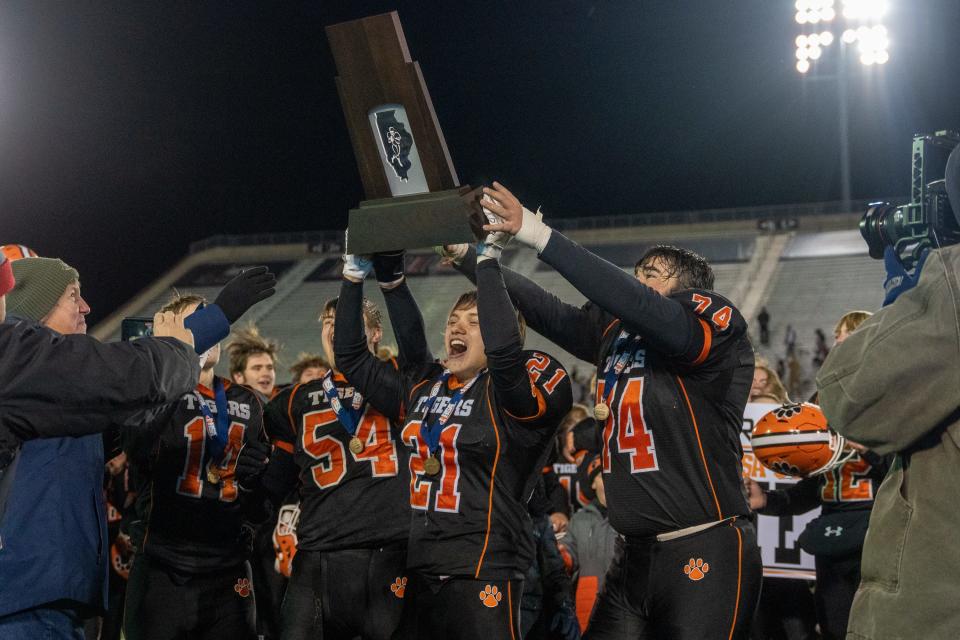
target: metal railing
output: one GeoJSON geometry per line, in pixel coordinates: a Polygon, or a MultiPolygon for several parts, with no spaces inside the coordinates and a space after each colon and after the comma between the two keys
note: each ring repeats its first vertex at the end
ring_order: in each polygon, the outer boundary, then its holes
{"type": "MultiPolygon", "coordinates": [[[[561,218],[554,217],[549,220],[551,226],[562,231],[661,225],[687,225],[800,217],[823,216],[858,213],[866,210],[868,204],[879,199],[854,201],[849,208],[841,201],[715,209],[592,216],[561,218]]],[[[320,230],[316,231],[265,233],[239,235],[219,234],[190,244],[190,254],[216,247],[292,244],[305,243],[313,251],[320,253],[342,250],[344,238],[343,230],[320,230]]],[[[893,202],[906,202],[907,197],[885,199],[893,202]]]]}

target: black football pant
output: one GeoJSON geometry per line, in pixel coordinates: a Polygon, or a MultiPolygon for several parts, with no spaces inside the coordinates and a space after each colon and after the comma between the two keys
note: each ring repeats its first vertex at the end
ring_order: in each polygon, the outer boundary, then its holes
{"type": "Polygon", "coordinates": [[[278,573],[275,568],[276,554],[273,547],[272,533],[276,522],[275,518],[260,526],[255,532],[253,552],[250,559],[256,602],[256,613],[257,633],[265,640],[278,640],[280,636],[280,612],[287,581],[286,577],[278,573]]]}
{"type": "Polygon", "coordinates": [[[403,615],[400,627],[394,635],[392,640],[418,640],[435,639],[456,640],[521,640],[520,625],[520,604],[523,587],[523,579],[503,580],[480,580],[456,577],[443,580],[411,573],[404,600],[403,615]]]}
{"type": "Polygon", "coordinates": [[[846,637],[846,630],[853,599],[860,582],[861,557],[859,552],[851,557],[836,559],[819,556],[815,558],[816,574],[815,600],[818,620],[823,640],[841,640],[846,637]]]}
{"type": "Polygon", "coordinates": [[[126,640],[256,640],[254,595],[252,591],[250,567],[246,562],[229,569],[196,575],[185,575],[173,571],[161,563],[140,554],[135,558],[127,586],[124,613],[124,633],[126,640]]]}
{"type": "Polygon", "coordinates": [[[755,528],[749,522],[738,520],[677,539],[661,542],[654,540],[618,540],[616,551],[584,636],[584,640],[704,640],[748,637],[750,622],[759,597],[762,575],[762,566],[755,528]]]}
{"type": "Polygon", "coordinates": [[[816,630],[817,619],[813,594],[807,580],[803,579],[777,578],[763,578],[759,602],[752,623],[750,636],[752,640],[815,640],[820,638],[816,630]]]}
{"type": "Polygon", "coordinates": [[[281,612],[281,640],[351,640],[357,637],[367,640],[389,640],[400,620],[407,583],[404,571],[406,560],[406,542],[386,548],[341,550],[324,552],[299,550],[294,558],[281,612]]]}

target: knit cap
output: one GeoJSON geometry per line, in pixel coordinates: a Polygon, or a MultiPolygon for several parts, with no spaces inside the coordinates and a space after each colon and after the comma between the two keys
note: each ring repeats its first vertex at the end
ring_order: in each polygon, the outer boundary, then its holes
{"type": "Polygon", "coordinates": [[[79,281],[79,275],[77,271],[58,258],[24,258],[13,262],[12,267],[16,285],[7,297],[7,309],[9,314],[22,318],[39,322],[52,311],[68,286],[79,281]]]}

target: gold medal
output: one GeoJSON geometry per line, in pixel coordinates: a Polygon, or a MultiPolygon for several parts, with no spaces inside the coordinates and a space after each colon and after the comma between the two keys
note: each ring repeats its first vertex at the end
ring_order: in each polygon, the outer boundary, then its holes
{"type": "Polygon", "coordinates": [[[209,465],[206,473],[207,480],[213,484],[217,484],[220,482],[221,476],[220,470],[212,465],[209,465]]]}
{"type": "Polygon", "coordinates": [[[608,405],[602,402],[599,403],[594,406],[594,415],[597,420],[602,422],[606,421],[610,414],[610,410],[608,405]]]}
{"type": "Polygon", "coordinates": [[[349,442],[349,447],[350,451],[354,454],[360,454],[364,449],[364,444],[362,440],[354,435],[349,442]]]}
{"type": "Polygon", "coordinates": [[[441,469],[441,465],[440,461],[436,457],[431,455],[424,460],[424,469],[425,473],[432,476],[438,474],[441,469]]]}

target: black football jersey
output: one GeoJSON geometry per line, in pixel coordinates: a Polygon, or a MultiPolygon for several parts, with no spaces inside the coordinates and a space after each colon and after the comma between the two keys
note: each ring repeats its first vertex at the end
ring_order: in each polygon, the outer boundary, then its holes
{"type": "MultiPolygon", "coordinates": [[[[239,491],[234,475],[238,455],[245,442],[264,440],[262,407],[256,395],[248,388],[223,380],[230,418],[226,445],[218,467],[219,481],[213,482],[209,479],[205,451],[207,445],[204,419],[196,392],[184,395],[174,407],[160,417],[160,422],[143,430],[128,446],[130,464],[140,483],[136,514],[141,523],[142,539],[134,542],[146,554],[183,573],[199,573],[235,566],[246,559],[247,549],[242,535],[244,494],[239,491]]],[[[213,391],[199,384],[196,389],[215,418],[218,414],[213,391]]]]}
{"type": "MultiPolygon", "coordinates": [[[[298,549],[317,551],[354,548],[376,548],[390,543],[407,541],[411,517],[407,496],[408,473],[407,454],[399,439],[399,429],[368,403],[364,403],[355,435],[365,444],[361,453],[354,453],[349,447],[351,436],[339,421],[324,392],[321,379],[283,390],[268,405],[266,411],[266,429],[273,444],[292,454],[299,471],[300,517],[297,529],[298,549]]],[[[333,380],[339,396],[346,406],[351,405],[356,390],[338,373],[333,380]]]]}
{"type": "MultiPolygon", "coordinates": [[[[665,354],[652,349],[641,336],[631,359],[615,382],[607,402],[610,412],[602,427],[602,460],[606,495],[612,527],[623,535],[645,537],[730,517],[750,514],[742,487],[740,430],[753,374],[754,359],[744,319],[733,304],[713,291],[685,290],[668,296],[682,305],[703,331],[702,348],[695,354],[665,354]]],[[[604,331],[598,361],[597,399],[604,398],[604,371],[613,354],[618,337],[630,334],[621,321],[595,308],[598,329],[604,331]]]]}
{"type": "Polygon", "coordinates": [[[838,467],[827,472],[806,478],[784,488],[766,492],[767,503],[760,513],[773,516],[795,515],[805,513],[819,506],[822,514],[843,511],[853,511],[862,510],[868,516],[879,488],[889,467],[890,460],[868,451],[864,454],[857,453],[838,467]]]}
{"type": "Polygon", "coordinates": [[[869,452],[863,455],[856,453],[841,466],[818,476],[818,494],[824,512],[864,509],[871,509],[878,489],[884,478],[889,465],[886,459],[869,452]]]}
{"type": "MultiPolygon", "coordinates": [[[[413,512],[407,561],[409,569],[434,576],[466,576],[479,579],[521,578],[534,558],[532,526],[526,507],[547,457],[560,419],[569,410],[571,393],[569,376],[561,364],[548,354],[526,350],[526,365],[532,389],[539,403],[536,415],[515,417],[499,405],[490,374],[483,372],[459,401],[440,435],[440,472],[432,476],[425,472],[424,461],[430,454],[420,430],[432,389],[444,370],[436,364],[401,369],[401,384],[404,409],[402,441],[410,451],[409,501],[413,512]]],[[[431,418],[435,420],[443,413],[462,384],[451,376],[432,406],[431,418]]]]}

